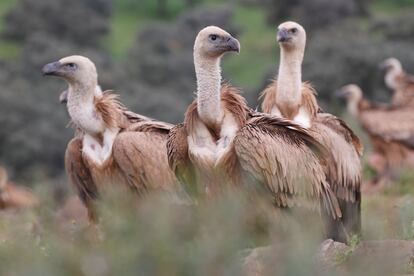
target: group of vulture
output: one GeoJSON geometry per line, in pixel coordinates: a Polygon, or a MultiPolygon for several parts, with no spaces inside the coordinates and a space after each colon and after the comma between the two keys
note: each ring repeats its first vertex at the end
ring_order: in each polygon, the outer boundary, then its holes
{"type": "MultiPolygon", "coordinates": [[[[45,65],[42,70],[43,74],[58,77],[68,82],[68,89],[61,94],[61,100],[65,102],[75,131],[74,137],[67,146],[65,157],[66,171],[79,197],[87,208],[90,221],[96,224],[99,220],[95,207],[95,202],[104,190],[115,185],[142,197],[154,191],[183,191],[188,198],[212,198],[229,189],[241,189],[283,211],[299,207],[320,213],[325,237],[345,242],[351,237],[361,233],[361,157],[363,149],[360,140],[342,120],[324,111],[319,107],[314,89],[308,82],[302,82],[302,64],[306,42],[306,32],[302,26],[294,22],[284,22],[277,29],[277,40],[281,51],[278,75],[261,94],[262,113],[249,108],[239,89],[222,81],[220,61],[225,53],[240,51],[240,42],[220,27],[209,26],[201,30],[195,39],[193,56],[197,82],[196,98],[186,110],[183,123],[175,125],[155,120],[132,112],[125,108],[112,91],[102,91],[98,83],[98,75],[94,63],[84,56],[70,56],[45,65]]],[[[406,117],[405,113],[410,114],[409,108],[410,100],[404,91],[412,85],[396,59],[390,59],[384,64],[389,72],[386,79],[389,86],[396,90],[392,105],[377,107],[363,99],[361,90],[355,85],[349,85],[340,89],[340,94],[348,99],[348,108],[352,114],[357,116],[371,137],[376,158],[384,160],[384,168],[395,161],[389,154],[401,154],[412,145],[410,124],[404,125],[399,116],[406,117]],[[395,121],[385,125],[390,119],[395,121]]],[[[378,169],[380,173],[385,173],[386,169],[378,169]]]]}

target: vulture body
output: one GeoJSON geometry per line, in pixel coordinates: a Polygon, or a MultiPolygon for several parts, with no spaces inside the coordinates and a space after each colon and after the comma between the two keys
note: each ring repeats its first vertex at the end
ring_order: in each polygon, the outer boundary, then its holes
{"type": "Polygon", "coordinates": [[[261,94],[263,98],[262,108],[263,112],[292,120],[308,130],[312,137],[324,146],[328,151],[324,165],[324,171],[326,178],[339,201],[342,213],[342,219],[338,221],[327,220],[326,224],[328,237],[338,241],[346,242],[352,234],[360,234],[361,230],[361,165],[362,145],[359,139],[343,121],[331,114],[323,112],[318,105],[316,98],[316,92],[310,84],[302,82],[301,73],[306,40],[306,33],[302,26],[294,22],[284,22],[278,28],[277,39],[281,48],[281,55],[278,78],[271,83],[261,94]]]}
{"type": "Polygon", "coordinates": [[[0,209],[15,209],[35,207],[39,202],[37,198],[33,194],[30,190],[12,183],[8,178],[7,172],[4,167],[0,167],[0,209]]]}
{"type": "Polygon", "coordinates": [[[194,49],[194,58],[197,81],[197,99],[188,107],[183,124],[178,125],[171,130],[167,145],[169,162],[171,168],[190,193],[198,192],[210,197],[227,188],[239,188],[249,186],[280,208],[297,207],[320,207],[333,218],[339,218],[341,214],[335,197],[326,181],[319,157],[323,155],[324,149],[306,130],[291,121],[280,118],[273,118],[264,114],[251,111],[237,90],[229,85],[221,83],[220,59],[225,52],[239,51],[239,42],[226,32],[218,27],[210,26],[200,31],[196,39],[194,49]]]}
{"type": "Polygon", "coordinates": [[[363,94],[361,89],[357,85],[351,84],[340,89],[339,96],[346,98],[348,111],[351,115],[357,119],[370,138],[374,157],[370,159],[370,164],[377,172],[379,180],[383,177],[388,177],[392,169],[400,168],[403,164],[414,168],[414,113],[411,106],[399,107],[388,107],[376,105],[363,98],[363,94]]]}
{"type": "Polygon", "coordinates": [[[115,185],[129,189],[141,195],[151,190],[168,190],[173,191],[177,183],[173,173],[169,170],[166,152],[166,140],[172,125],[162,122],[156,121],[129,111],[117,100],[117,96],[110,91],[102,92],[97,84],[97,74],[95,66],[88,58],[80,56],[70,56],[44,66],[43,74],[63,78],[69,85],[67,92],[67,107],[72,123],[76,128],[76,135],[68,144],[65,156],[65,165],[67,173],[80,198],[88,209],[88,214],[91,221],[96,221],[97,219],[93,204],[101,191],[115,185]]]}
{"type": "Polygon", "coordinates": [[[409,74],[405,72],[401,65],[400,61],[395,58],[389,58],[381,63],[380,67],[385,70],[384,80],[386,85],[392,92],[392,98],[391,102],[392,106],[397,107],[410,106],[414,107],[414,76],[409,74]]]}

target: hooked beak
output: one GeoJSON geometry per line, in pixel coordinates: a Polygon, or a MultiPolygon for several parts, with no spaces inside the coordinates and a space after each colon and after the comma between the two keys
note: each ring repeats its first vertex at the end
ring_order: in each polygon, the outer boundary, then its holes
{"type": "Polygon", "coordinates": [[[235,52],[240,53],[240,44],[238,40],[232,37],[229,37],[225,44],[226,51],[235,52]]]}
{"type": "Polygon", "coordinates": [[[58,74],[58,72],[61,66],[60,62],[51,62],[53,63],[46,64],[42,69],[42,74],[45,76],[57,76],[58,74]]]}
{"type": "Polygon", "coordinates": [[[389,68],[389,65],[384,61],[385,62],[381,62],[378,67],[380,70],[385,71],[389,68]]]}
{"type": "Polygon", "coordinates": [[[283,28],[281,29],[279,29],[277,33],[277,41],[280,42],[286,42],[290,40],[291,38],[287,30],[283,28]]]}
{"type": "Polygon", "coordinates": [[[347,91],[343,89],[340,89],[335,91],[335,96],[339,98],[343,98],[342,99],[347,97],[348,93],[347,91]]]}

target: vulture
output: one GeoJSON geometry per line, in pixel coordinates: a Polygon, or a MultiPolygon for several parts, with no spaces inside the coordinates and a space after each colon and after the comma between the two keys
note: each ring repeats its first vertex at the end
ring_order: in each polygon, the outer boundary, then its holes
{"type": "Polygon", "coordinates": [[[389,177],[393,169],[397,169],[404,165],[408,165],[414,168],[414,113],[411,107],[407,106],[403,107],[389,107],[372,103],[363,98],[363,92],[356,84],[350,84],[341,88],[337,95],[346,99],[348,112],[360,123],[362,127],[370,137],[373,153],[368,161],[372,167],[376,170],[378,180],[382,180],[383,177],[389,177]]]}
{"type": "Polygon", "coordinates": [[[201,195],[208,199],[215,196],[224,190],[247,189],[260,198],[280,209],[295,207],[302,208],[319,208],[333,218],[339,218],[341,214],[337,200],[325,178],[320,160],[325,150],[305,129],[290,121],[282,118],[274,118],[262,113],[255,112],[248,108],[246,102],[237,89],[226,83],[222,83],[220,60],[226,52],[239,52],[240,46],[238,41],[225,31],[215,26],[208,26],[200,31],[196,37],[193,51],[197,85],[196,98],[189,106],[185,114],[184,122],[174,127],[170,132],[167,145],[169,164],[177,177],[191,195],[201,195]]]}
{"type": "Polygon", "coordinates": [[[414,76],[406,73],[403,68],[399,60],[395,58],[388,58],[380,64],[380,68],[384,70],[385,74],[384,78],[386,86],[393,91],[392,98],[391,102],[392,106],[414,106],[414,76]]]}
{"type": "Polygon", "coordinates": [[[29,208],[37,206],[39,203],[38,199],[35,197],[31,191],[27,189],[17,185],[9,181],[7,172],[4,167],[0,167],[0,209],[12,209],[29,208]]]}
{"type": "Polygon", "coordinates": [[[279,25],[277,32],[277,38],[281,51],[278,77],[260,94],[263,98],[262,107],[263,112],[277,117],[281,117],[292,120],[308,130],[313,137],[327,149],[328,153],[326,157],[324,168],[326,178],[339,202],[343,217],[338,221],[326,221],[328,237],[338,241],[346,242],[349,237],[354,234],[359,235],[361,230],[361,165],[362,145],[359,139],[347,125],[340,119],[328,113],[323,112],[318,105],[316,98],[316,92],[310,84],[302,81],[302,64],[306,42],[306,32],[302,26],[294,22],[286,22],[279,25]]]}
{"type": "Polygon", "coordinates": [[[115,186],[130,189],[138,195],[144,195],[147,191],[156,190],[174,191],[177,184],[175,177],[168,165],[166,150],[166,141],[172,125],[162,122],[153,120],[127,110],[118,100],[118,96],[111,91],[102,92],[98,84],[98,76],[96,68],[93,62],[84,56],[70,56],[45,65],[42,70],[44,75],[58,77],[66,81],[68,85],[66,96],[67,101],[66,105],[72,123],[76,129],[75,137],[68,144],[65,155],[65,163],[66,171],[78,195],[87,208],[90,221],[97,222],[97,216],[94,207],[94,203],[103,190],[115,186]]]}

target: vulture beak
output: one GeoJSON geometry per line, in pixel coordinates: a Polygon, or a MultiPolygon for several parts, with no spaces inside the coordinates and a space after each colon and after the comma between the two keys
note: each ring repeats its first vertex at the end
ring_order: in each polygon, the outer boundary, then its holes
{"type": "Polygon", "coordinates": [[[348,93],[347,91],[343,89],[340,89],[335,91],[335,96],[339,98],[343,98],[342,99],[347,97],[348,93]]]}
{"type": "Polygon", "coordinates": [[[225,43],[225,47],[227,51],[235,52],[240,53],[240,44],[238,40],[230,36],[225,43]]]}
{"type": "Polygon", "coordinates": [[[288,31],[284,28],[277,30],[277,41],[280,42],[287,42],[291,38],[288,31]]]}
{"type": "Polygon", "coordinates": [[[54,76],[58,75],[58,72],[61,66],[60,62],[54,62],[47,64],[42,68],[42,72],[44,76],[54,76]]]}
{"type": "Polygon", "coordinates": [[[389,65],[385,62],[381,62],[378,67],[379,67],[380,70],[385,71],[389,69],[389,65]]]}

